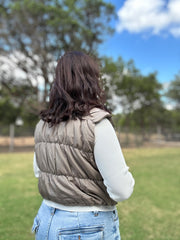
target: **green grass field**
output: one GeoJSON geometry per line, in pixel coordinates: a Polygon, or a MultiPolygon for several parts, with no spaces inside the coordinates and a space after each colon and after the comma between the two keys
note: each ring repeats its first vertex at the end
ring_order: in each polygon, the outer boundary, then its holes
{"type": "MultiPolygon", "coordinates": [[[[176,148],[170,148],[150,149],[131,149],[123,150],[126,161],[132,172],[136,182],[134,192],[130,199],[118,204],[118,209],[120,221],[120,228],[122,240],[180,240],[180,153],[180,149],[176,148]]],[[[34,216],[35,216],[41,202],[41,198],[38,193],[37,186],[37,179],[34,178],[32,164],[33,153],[16,153],[12,154],[0,154],[0,231],[0,240],[26,240],[35,239],[31,232],[31,228],[34,216]]]]}

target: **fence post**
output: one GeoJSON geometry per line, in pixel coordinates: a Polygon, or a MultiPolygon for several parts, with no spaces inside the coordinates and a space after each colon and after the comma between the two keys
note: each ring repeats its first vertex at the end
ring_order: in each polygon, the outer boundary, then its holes
{"type": "Polygon", "coordinates": [[[9,146],[9,152],[13,152],[14,148],[14,124],[10,124],[9,135],[10,139],[9,146]]]}

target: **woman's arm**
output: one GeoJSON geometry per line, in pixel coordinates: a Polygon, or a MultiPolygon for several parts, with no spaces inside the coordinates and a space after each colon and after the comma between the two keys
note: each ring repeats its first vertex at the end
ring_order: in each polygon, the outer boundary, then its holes
{"type": "Polygon", "coordinates": [[[133,191],[135,183],[134,179],[132,175],[129,171],[129,167],[126,165],[121,148],[114,129],[108,119],[103,119],[100,123],[96,124],[95,129],[95,142],[94,155],[97,166],[104,180],[104,183],[107,188],[107,191],[111,198],[116,201],[122,201],[128,199],[131,195],[133,191]]]}
{"type": "Polygon", "coordinates": [[[39,168],[36,161],[36,156],[34,152],[33,166],[34,172],[35,177],[38,178],[39,178],[40,169],[39,168]]]}

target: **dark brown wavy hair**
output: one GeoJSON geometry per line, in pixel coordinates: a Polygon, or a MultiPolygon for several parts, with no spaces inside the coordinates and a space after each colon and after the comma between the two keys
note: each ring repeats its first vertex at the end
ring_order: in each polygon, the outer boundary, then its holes
{"type": "Polygon", "coordinates": [[[84,53],[75,51],[70,51],[72,52],[65,53],[58,61],[55,74],[55,78],[52,84],[50,94],[50,98],[49,105],[48,109],[41,111],[40,115],[43,120],[50,123],[51,126],[58,124],[62,121],[66,121],[70,119],[82,119],[82,117],[88,115],[90,110],[95,107],[108,111],[106,105],[106,101],[105,96],[102,85],[100,79],[100,69],[99,65],[93,58],[88,55],[84,53]]]}

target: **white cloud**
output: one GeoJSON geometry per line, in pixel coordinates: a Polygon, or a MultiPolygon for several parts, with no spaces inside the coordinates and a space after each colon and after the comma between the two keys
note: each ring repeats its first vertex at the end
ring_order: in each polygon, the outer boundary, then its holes
{"type": "Polygon", "coordinates": [[[180,27],[175,27],[170,29],[170,33],[176,37],[180,37],[180,27]]]}
{"type": "Polygon", "coordinates": [[[138,33],[146,31],[150,31],[152,34],[156,34],[167,33],[172,35],[175,37],[180,37],[180,0],[169,0],[168,4],[165,0],[125,0],[124,5],[119,9],[118,13],[119,21],[116,27],[117,31],[120,32],[126,30],[132,33],[138,33]]]}

